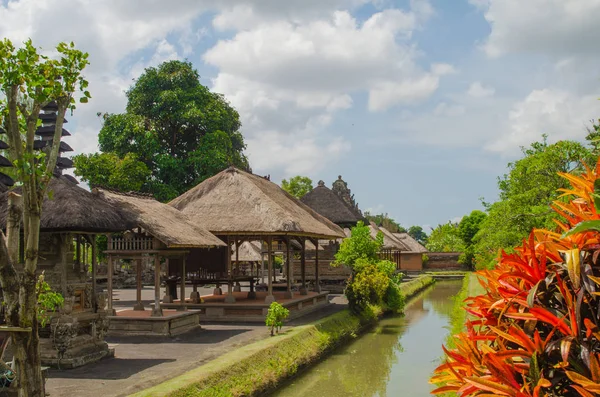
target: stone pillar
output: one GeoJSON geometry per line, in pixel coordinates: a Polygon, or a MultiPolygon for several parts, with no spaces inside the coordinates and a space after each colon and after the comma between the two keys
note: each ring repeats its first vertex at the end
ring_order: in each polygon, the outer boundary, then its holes
{"type": "Polygon", "coordinates": [[[142,302],[142,259],[137,259],[136,262],[136,303],[133,309],[135,311],[144,311],[145,309],[142,302]]]}
{"type": "Polygon", "coordinates": [[[300,239],[301,249],[301,282],[300,295],[307,295],[308,293],[306,286],[306,241],[305,237],[300,239]]]}
{"type": "Polygon", "coordinates": [[[320,293],[321,293],[321,290],[319,276],[319,248],[318,239],[314,239],[313,242],[316,248],[315,253],[315,292],[320,293]]]}
{"type": "Polygon", "coordinates": [[[185,290],[186,284],[186,254],[182,255],[182,259],[181,264],[182,262],[181,273],[180,298],[180,308],[177,310],[186,310],[185,302],[186,298],[185,290]]]}
{"type": "Polygon", "coordinates": [[[97,311],[97,269],[98,265],[97,260],[97,254],[98,254],[97,250],[96,235],[91,235],[92,260],[92,307],[95,313],[97,311]]]}
{"type": "Polygon", "coordinates": [[[233,274],[231,255],[231,240],[228,235],[226,241],[227,248],[226,257],[227,261],[228,277],[228,294],[223,301],[226,303],[235,303],[236,301],[232,291],[233,285],[232,278],[233,274]]]}
{"type": "Polygon", "coordinates": [[[268,258],[267,262],[268,270],[268,290],[267,295],[265,299],[265,303],[269,304],[276,300],[273,294],[273,285],[272,287],[273,281],[272,277],[273,269],[272,246],[272,237],[268,235],[267,240],[267,254],[268,258]]]}
{"type": "Polygon", "coordinates": [[[162,309],[160,305],[160,275],[161,273],[160,258],[158,254],[155,254],[154,259],[154,268],[155,272],[154,277],[155,297],[154,302],[155,304],[151,316],[154,317],[162,317],[163,315],[162,309]]]}
{"type": "Polygon", "coordinates": [[[287,283],[286,292],[284,296],[287,299],[293,299],[292,282],[293,278],[292,259],[292,255],[290,238],[288,235],[286,238],[286,277],[287,283]]]}

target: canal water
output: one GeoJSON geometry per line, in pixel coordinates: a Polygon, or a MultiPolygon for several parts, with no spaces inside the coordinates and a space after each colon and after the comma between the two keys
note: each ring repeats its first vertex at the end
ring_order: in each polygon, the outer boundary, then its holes
{"type": "Polygon", "coordinates": [[[376,327],[350,344],[335,352],[325,360],[311,368],[285,385],[272,396],[279,397],[345,397],[349,396],[364,397],[415,397],[428,396],[432,387],[428,381],[435,367],[439,364],[442,353],[441,346],[447,336],[454,295],[458,294],[462,281],[440,281],[407,304],[404,316],[383,319],[376,327]]]}

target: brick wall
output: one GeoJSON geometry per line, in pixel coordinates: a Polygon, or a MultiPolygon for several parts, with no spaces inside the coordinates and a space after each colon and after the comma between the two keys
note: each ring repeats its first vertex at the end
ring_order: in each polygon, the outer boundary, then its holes
{"type": "Polygon", "coordinates": [[[464,266],[458,263],[458,259],[461,253],[455,252],[429,252],[425,254],[430,258],[424,267],[425,270],[451,270],[464,269],[464,266]]]}

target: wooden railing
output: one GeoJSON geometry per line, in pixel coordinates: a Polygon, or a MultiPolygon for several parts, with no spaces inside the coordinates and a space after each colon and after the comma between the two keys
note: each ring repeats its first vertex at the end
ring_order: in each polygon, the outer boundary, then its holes
{"type": "Polygon", "coordinates": [[[154,239],[151,237],[118,237],[112,236],[109,240],[108,246],[108,250],[113,251],[139,251],[154,250],[154,239]]]}

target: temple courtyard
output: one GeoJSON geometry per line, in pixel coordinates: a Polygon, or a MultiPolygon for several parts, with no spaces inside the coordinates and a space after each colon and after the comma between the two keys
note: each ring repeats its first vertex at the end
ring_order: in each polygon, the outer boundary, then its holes
{"type": "MultiPolygon", "coordinates": [[[[170,379],[186,372],[241,346],[269,337],[269,331],[263,323],[242,323],[230,324],[200,321],[202,327],[174,337],[142,336],[134,336],[106,337],[107,342],[115,349],[115,357],[70,370],[50,369],[46,391],[53,396],[76,396],[89,397],[101,395],[107,397],[128,395],[170,379]]],[[[331,304],[319,310],[287,323],[284,328],[306,324],[329,315],[346,307],[344,296],[330,294],[329,299],[331,304]]],[[[136,302],[136,289],[131,289],[114,290],[114,307],[117,312],[131,310],[136,302]]],[[[154,298],[154,289],[146,286],[142,291],[142,300],[148,313],[154,298]]],[[[212,293],[212,288],[199,288],[200,295],[208,295],[212,293]]],[[[192,291],[192,286],[186,289],[187,297],[192,291]]]]}

